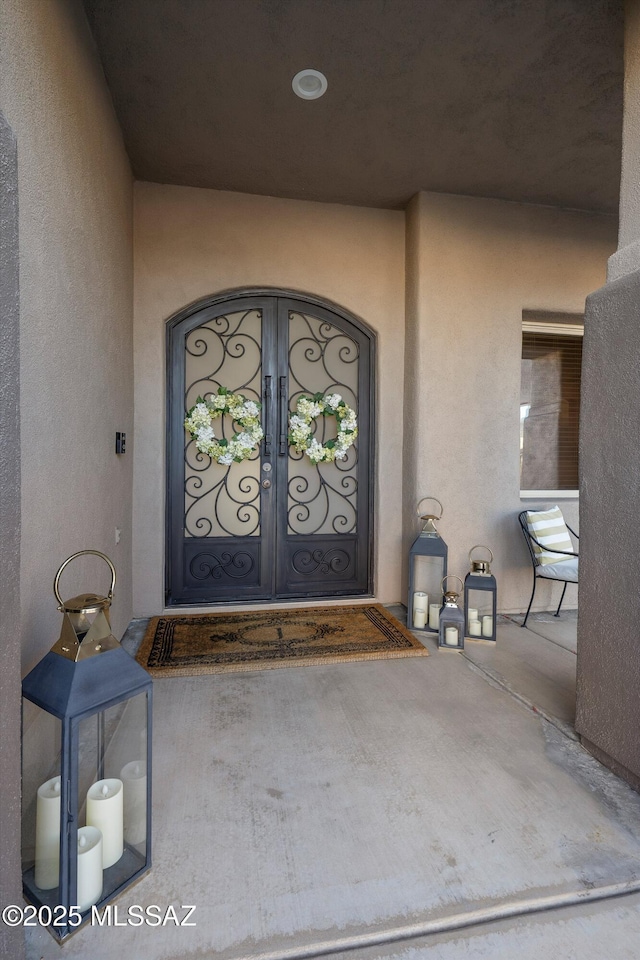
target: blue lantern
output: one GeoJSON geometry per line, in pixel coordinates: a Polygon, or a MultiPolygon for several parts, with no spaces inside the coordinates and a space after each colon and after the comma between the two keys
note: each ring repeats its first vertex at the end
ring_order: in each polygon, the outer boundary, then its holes
{"type": "Polygon", "coordinates": [[[493,554],[490,548],[482,545],[476,545],[469,551],[470,571],[466,576],[464,587],[464,605],[466,621],[466,636],[472,639],[481,639],[491,641],[496,641],[497,599],[497,587],[496,580],[491,571],[490,564],[493,560],[493,554]],[[484,550],[488,552],[489,559],[472,559],[475,550],[484,550]]]}
{"type": "Polygon", "coordinates": [[[442,579],[447,573],[447,545],[438,533],[435,523],[441,519],[444,510],[440,501],[432,497],[425,497],[418,503],[417,512],[423,524],[421,532],[411,546],[409,557],[409,583],[407,613],[407,624],[410,629],[422,629],[432,633],[438,633],[439,613],[442,601],[442,579]],[[440,508],[439,513],[423,513],[421,509],[423,504],[428,501],[435,502],[440,508]]]}
{"type": "Polygon", "coordinates": [[[462,650],[464,646],[465,624],[465,613],[458,605],[459,593],[447,588],[447,580],[458,580],[462,590],[463,582],[458,576],[447,576],[442,580],[443,604],[439,615],[438,648],[462,650]]]}
{"type": "Polygon", "coordinates": [[[151,868],[151,728],[152,682],[148,673],[122,648],[111,632],[109,613],[116,577],[112,562],[100,552],[86,549],[64,561],[54,579],[54,593],[63,616],[61,634],[54,647],[23,680],[22,869],[24,897],[38,908],[38,919],[60,941],[92,917],[92,906],[100,908],[151,868]],[[95,555],[106,561],[111,571],[111,585],[107,597],[87,593],[62,602],[59,591],[60,576],[68,563],[83,555],[95,555]]]}

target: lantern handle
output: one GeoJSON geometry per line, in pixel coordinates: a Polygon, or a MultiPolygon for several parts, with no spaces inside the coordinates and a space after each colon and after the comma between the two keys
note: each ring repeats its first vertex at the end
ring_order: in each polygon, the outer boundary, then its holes
{"type": "Polygon", "coordinates": [[[85,555],[94,555],[103,559],[108,565],[111,571],[111,583],[108,594],[108,600],[112,601],[116,580],[116,571],[114,566],[110,559],[104,554],[95,550],[83,550],[75,553],[64,561],[58,570],[54,578],[53,591],[56,599],[62,608],[64,602],[61,597],[59,591],[59,583],[62,572],[70,562],[79,557],[85,555]]]}
{"type": "Polygon", "coordinates": [[[434,497],[427,496],[421,499],[418,504],[417,509],[417,513],[418,517],[422,517],[421,510],[421,504],[426,501],[431,501],[435,502],[439,505],[440,509],[440,516],[433,519],[441,520],[443,513],[443,507],[441,502],[434,497]]]}
{"type": "Polygon", "coordinates": [[[490,555],[490,562],[492,563],[494,559],[494,555],[489,547],[485,545],[474,545],[469,552],[469,562],[471,562],[471,556],[474,550],[479,549],[484,549],[488,551],[490,555]]]}
{"type": "Polygon", "coordinates": [[[455,575],[448,575],[443,578],[441,582],[441,586],[443,593],[446,593],[447,591],[445,587],[445,584],[448,579],[454,579],[458,580],[462,589],[464,589],[464,584],[461,578],[455,575]]]}

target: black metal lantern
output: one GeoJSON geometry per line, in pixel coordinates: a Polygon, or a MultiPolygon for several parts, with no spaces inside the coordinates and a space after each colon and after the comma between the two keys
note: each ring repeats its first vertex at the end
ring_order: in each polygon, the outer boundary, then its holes
{"type": "Polygon", "coordinates": [[[423,524],[422,530],[411,546],[409,557],[409,583],[407,613],[407,624],[410,629],[422,629],[434,633],[438,631],[439,614],[442,602],[442,579],[447,575],[447,545],[440,536],[435,525],[441,518],[443,513],[442,504],[435,497],[425,497],[418,503],[417,512],[423,524]],[[421,513],[421,507],[427,501],[435,502],[440,508],[439,514],[421,513]]]}
{"type": "Polygon", "coordinates": [[[63,616],[61,634],[54,647],[23,680],[22,749],[22,868],[24,897],[38,908],[38,920],[60,941],[92,917],[92,906],[100,908],[151,868],[151,728],[152,682],[150,676],[120,645],[111,632],[109,612],[116,576],[112,562],[100,552],[86,549],[65,560],[55,576],[54,592],[63,616]],[[111,569],[111,586],[107,597],[87,593],[62,602],[59,592],[59,578],[68,563],[85,554],[103,558],[111,569]]]}
{"type": "Polygon", "coordinates": [[[462,589],[463,581],[457,576],[444,577],[442,582],[443,602],[439,617],[438,647],[446,649],[464,649],[465,621],[464,610],[460,609],[457,603],[460,593],[447,589],[446,581],[454,579],[458,580],[462,589]]]}
{"type": "Polygon", "coordinates": [[[464,587],[464,605],[466,621],[466,636],[472,639],[496,640],[497,600],[497,586],[495,578],[491,572],[490,564],[493,560],[493,554],[489,547],[477,545],[469,551],[470,571],[466,576],[464,587]],[[489,560],[472,560],[472,555],[475,550],[486,550],[489,555],[489,560]]]}

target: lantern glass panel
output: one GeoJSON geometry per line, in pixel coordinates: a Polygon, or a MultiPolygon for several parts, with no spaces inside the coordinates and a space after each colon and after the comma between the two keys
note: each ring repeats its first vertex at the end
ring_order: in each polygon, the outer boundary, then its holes
{"type": "MultiPolygon", "coordinates": [[[[428,596],[427,607],[427,627],[428,625],[428,605],[436,604],[440,607],[442,600],[442,581],[444,574],[444,558],[436,556],[418,556],[413,556],[414,571],[413,592],[425,592],[428,596]]],[[[411,603],[413,608],[414,599],[412,596],[411,603]]]]}
{"type": "MultiPolygon", "coordinates": [[[[100,899],[109,898],[145,865],[147,834],[147,693],[143,692],[78,721],[78,825],[96,827],[102,832],[103,882],[100,899]]],[[[92,898],[83,896],[78,890],[79,902],[86,904],[92,898]]]]}
{"type": "MultiPolygon", "coordinates": [[[[482,621],[483,616],[493,616],[493,592],[490,590],[481,590],[469,589],[467,596],[467,616],[469,621],[468,610],[476,610],[478,615],[476,619],[482,621]]],[[[469,630],[469,622],[467,622],[467,630],[469,630]]]]}
{"type": "Polygon", "coordinates": [[[59,719],[25,698],[22,703],[23,756],[22,806],[22,872],[27,887],[34,892],[35,898],[44,904],[53,906],[59,903],[60,811],[61,735],[61,723],[59,719]]]}
{"type": "Polygon", "coordinates": [[[450,607],[445,605],[440,612],[439,641],[439,645],[446,647],[448,646],[462,648],[464,647],[464,616],[462,611],[456,607],[450,607]]]}
{"type": "Polygon", "coordinates": [[[496,639],[496,627],[497,605],[496,582],[493,576],[484,578],[478,575],[468,575],[465,582],[465,611],[467,620],[466,625],[466,636],[473,638],[496,639]]]}

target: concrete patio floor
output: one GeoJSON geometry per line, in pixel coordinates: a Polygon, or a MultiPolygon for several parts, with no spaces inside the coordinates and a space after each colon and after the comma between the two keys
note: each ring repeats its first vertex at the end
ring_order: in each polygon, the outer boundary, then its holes
{"type": "MultiPolygon", "coordinates": [[[[497,644],[468,643],[464,653],[438,652],[430,639],[425,640],[433,656],[154,681],[154,864],[151,873],[117,900],[121,916],[131,904],[196,905],[195,927],[85,927],[63,947],[64,957],[109,960],[122,955],[160,960],[309,957],[331,953],[339,957],[453,960],[481,957],[615,960],[639,956],[640,950],[640,880],[640,797],[590,757],[572,736],[571,678],[575,672],[571,615],[558,623],[537,616],[524,631],[513,620],[501,620],[497,644]]],[[[60,948],[44,930],[27,930],[28,960],[60,958],[60,948]]]]}
{"type": "Polygon", "coordinates": [[[525,704],[532,707],[574,739],[574,731],[576,699],[577,611],[570,611],[558,618],[549,613],[530,615],[526,629],[521,627],[523,617],[500,617],[498,643],[467,641],[463,655],[489,678],[497,681],[525,704]]]}

